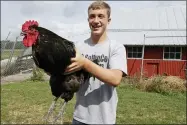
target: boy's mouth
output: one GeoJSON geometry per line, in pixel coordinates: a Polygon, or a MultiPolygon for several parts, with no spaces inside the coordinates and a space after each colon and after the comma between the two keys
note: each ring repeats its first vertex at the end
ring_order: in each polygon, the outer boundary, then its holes
{"type": "Polygon", "coordinates": [[[101,26],[92,25],[92,27],[94,30],[98,30],[101,26]]]}

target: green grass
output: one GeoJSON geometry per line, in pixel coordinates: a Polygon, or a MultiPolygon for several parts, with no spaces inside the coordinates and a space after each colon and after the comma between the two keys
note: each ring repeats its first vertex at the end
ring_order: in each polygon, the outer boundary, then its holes
{"type": "Polygon", "coordinates": [[[158,93],[150,93],[141,91],[125,85],[123,85],[118,88],[119,102],[117,116],[117,123],[134,124],[182,124],[186,123],[186,96],[183,94],[178,93],[178,94],[169,95],[165,96],[158,93]]]}
{"type": "MultiPolygon", "coordinates": [[[[4,50],[2,54],[1,52],[1,60],[6,59],[8,59],[9,58],[11,54],[11,50],[4,50]]],[[[16,49],[15,51],[14,49],[13,57],[16,57],[22,54],[20,53],[24,50],[20,49],[16,49]]]]}
{"type": "MultiPolygon", "coordinates": [[[[183,94],[166,95],[162,95],[158,93],[152,93],[144,92],[134,88],[129,85],[122,84],[117,88],[119,99],[117,114],[117,124],[177,124],[186,124],[186,96],[183,94]]],[[[12,124],[42,124],[42,118],[48,109],[50,104],[51,104],[52,98],[50,90],[48,83],[44,82],[35,82],[27,81],[25,82],[2,85],[1,98],[1,123],[12,124]]],[[[75,98],[71,101],[70,101],[66,108],[64,119],[64,122],[70,123],[72,119],[72,115],[75,102],[75,98]]]]}

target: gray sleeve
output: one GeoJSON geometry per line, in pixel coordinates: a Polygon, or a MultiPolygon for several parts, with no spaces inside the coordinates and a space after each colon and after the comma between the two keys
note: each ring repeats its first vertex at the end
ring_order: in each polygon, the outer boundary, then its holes
{"type": "Polygon", "coordinates": [[[115,48],[111,50],[111,53],[109,61],[109,68],[112,69],[117,69],[123,71],[123,76],[126,76],[127,74],[127,64],[126,51],[125,47],[121,44],[117,44],[117,45],[114,46],[116,47],[112,47],[110,48],[115,48]]]}

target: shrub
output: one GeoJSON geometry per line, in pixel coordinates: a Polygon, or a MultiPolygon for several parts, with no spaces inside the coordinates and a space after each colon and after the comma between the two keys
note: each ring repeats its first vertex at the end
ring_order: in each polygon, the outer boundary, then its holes
{"type": "Polygon", "coordinates": [[[158,76],[156,77],[152,77],[152,78],[145,81],[145,91],[152,92],[163,93],[161,94],[171,93],[171,88],[167,85],[170,85],[166,83],[168,82],[164,83],[166,82],[163,82],[164,77],[162,76],[158,76]]]}
{"type": "Polygon", "coordinates": [[[33,74],[31,78],[32,81],[44,81],[44,71],[41,69],[37,67],[34,67],[33,70],[33,74]]]}
{"type": "Polygon", "coordinates": [[[139,89],[143,91],[152,92],[154,92],[164,94],[168,94],[180,92],[181,93],[185,93],[186,91],[186,80],[180,79],[179,77],[175,76],[153,76],[153,77],[146,79],[148,78],[142,78],[141,82],[140,79],[136,77],[128,78],[127,79],[129,80],[122,80],[124,81],[129,84],[130,84],[139,89]]]}

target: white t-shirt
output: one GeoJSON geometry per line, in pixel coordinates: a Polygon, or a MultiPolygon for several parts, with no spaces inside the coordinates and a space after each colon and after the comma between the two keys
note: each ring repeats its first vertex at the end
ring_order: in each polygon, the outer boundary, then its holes
{"type": "MultiPolygon", "coordinates": [[[[76,102],[75,109],[73,117],[74,119],[83,123],[90,124],[115,124],[116,120],[116,114],[118,99],[116,88],[108,84],[104,83],[96,78],[90,77],[86,82],[81,84],[81,86],[79,90],[76,94],[76,102]]],[[[81,54],[85,57],[91,60],[98,59],[99,65],[103,67],[104,68],[113,69],[117,69],[121,70],[125,74],[127,74],[127,68],[126,51],[124,46],[123,45],[111,40],[107,39],[107,40],[103,42],[98,44],[94,44],[92,43],[90,38],[83,41],[85,42],[80,42],[76,43],[76,47],[81,54]]]]}

